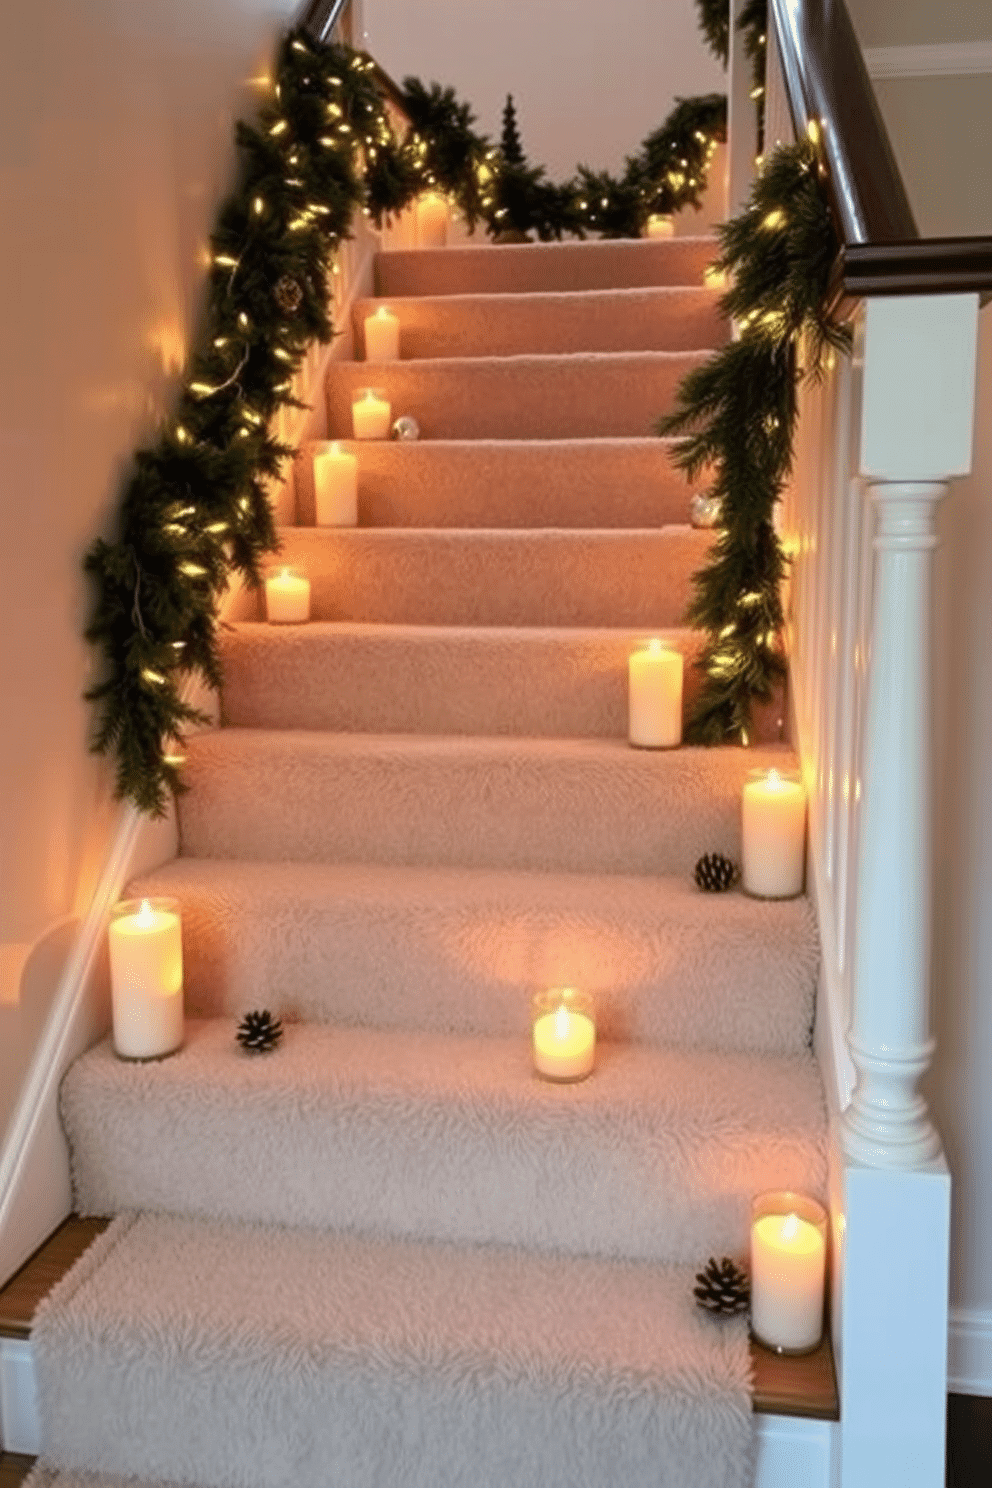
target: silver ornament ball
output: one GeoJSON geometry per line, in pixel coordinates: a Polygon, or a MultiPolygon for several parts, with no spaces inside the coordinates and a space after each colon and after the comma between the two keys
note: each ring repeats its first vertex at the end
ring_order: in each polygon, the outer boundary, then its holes
{"type": "Polygon", "coordinates": [[[401,415],[393,422],[391,430],[392,438],[396,440],[405,442],[418,440],[420,435],[420,428],[416,419],[410,415],[401,415]]]}
{"type": "Polygon", "coordinates": [[[720,521],[722,504],[719,497],[701,494],[693,495],[690,505],[691,525],[696,528],[707,529],[715,527],[720,521]]]}

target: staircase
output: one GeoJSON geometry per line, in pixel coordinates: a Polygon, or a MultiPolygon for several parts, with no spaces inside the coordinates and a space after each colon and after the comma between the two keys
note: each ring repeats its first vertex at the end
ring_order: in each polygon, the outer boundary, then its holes
{"type": "Polygon", "coordinates": [[[183,1051],[160,1064],[124,1064],[103,1043],[70,1070],[61,1097],[80,1213],[118,1216],[44,1304],[33,1330],[46,1467],[37,1481],[75,1485],[86,1472],[225,1488],[647,1487],[744,1488],[753,1472],[750,1357],[744,1322],[711,1320],[692,1305],[692,1274],[708,1256],[746,1252],[749,1197],[767,1187],[825,1193],[825,1114],[809,1041],[819,946],[810,904],[699,893],[691,869],[703,851],[739,854],[739,794],[749,768],[793,762],[770,709],[751,748],[633,750],[626,742],[626,662],[631,649],[658,634],[694,657],[698,639],[679,624],[712,535],[687,525],[689,491],[650,429],[685,373],[727,334],[703,277],[710,241],[453,248],[379,255],[378,290],[402,320],[402,363],[333,363],[326,381],[330,435],[348,437],[352,388],[373,382],[422,426],[420,442],[359,445],[360,527],[316,529],[308,452],[296,464],[298,525],[283,531],[284,557],[311,577],[314,620],[296,628],[244,620],[224,635],[223,727],[191,739],[179,813],[181,855],[128,892],[178,897],[183,911],[188,1035],[183,1051]],[[599,1041],[594,1075],[575,1086],[543,1082],[531,1068],[528,1005],[536,988],[576,984],[595,995],[599,1041]],[[250,1058],[233,1041],[236,1019],[262,1005],[288,1020],[277,1051],[250,1058]]]}

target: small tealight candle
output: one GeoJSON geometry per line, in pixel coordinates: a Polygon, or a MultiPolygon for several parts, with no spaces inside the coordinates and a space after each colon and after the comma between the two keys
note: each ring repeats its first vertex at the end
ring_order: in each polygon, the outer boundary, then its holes
{"type": "Polygon", "coordinates": [[[757,1341],[780,1353],[806,1353],[818,1347],[823,1328],[827,1242],[827,1217],[824,1208],[813,1199],[790,1192],[760,1194],[752,1203],[751,1252],[751,1330],[757,1341]]]}
{"type": "Polygon", "coordinates": [[[339,442],[333,441],[329,448],[315,454],[313,463],[316,516],[317,526],[353,526],[357,524],[357,461],[355,456],[344,450],[339,442]]]}
{"type": "Polygon", "coordinates": [[[416,210],[417,240],[420,247],[439,248],[446,246],[449,217],[449,211],[447,199],[438,193],[430,192],[419,198],[416,210]]]}
{"type": "Polygon", "coordinates": [[[355,440],[366,440],[383,439],[389,436],[391,424],[391,406],[381,389],[369,388],[356,389],[352,402],[353,432],[355,440]]]}
{"type": "Polygon", "coordinates": [[[177,1050],[183,1041],[183,971],[180,917],[175,899],[151,899],[123,901],[114,908],[109,929],[109,943],[114,1051],[124,1059],[158,1059],[177,1050]]]}
{"type": "Polygon", "coordinates": [[[587,1076],[593,1068],[595,1053],[595,1026],[591,997],[573,988],[559,988],[536,993],[533,1004],[533,1054],[536,1070],[547,1079],[564,1082],[580,1080],[587,1076]]]}
{"type": "Polygon", "coordinates": [[[632,745],[653,748],[667,748],[680,745],[682,736],[683,658],[680,651],[653,638],[646,649],[632,653],[629,659],[629,740],[632,745]]]}
{"type": "Polygon", "coordinates": [[[267,578],[265,584],[267,615],[268,623],[301,623],[310,620],[310,583],[306,578],[290,568],[283,568],[267,578]]]}
{"type": "Polygon", "coordinates": [[[653,214],[647,218],[646,229],[646,236],[651,239],[659,239],[672,238],[674,234],[674,224],[671,216],[659,214],[653,214]]]}
{"type": "Polygon", "coordinates": [[[771,770],[752,770],[744,787],[742,801],[742,884],[745,891],[756,897],[774,899],[794,897],[802,892],[804,879],[805,847],[806,795],[798,775],[771,770]]]}
{"type": "Polygon", "coordinates": [[[366,363],[380,363],[399,359],[399,347],[400,325],[398,317],[386,307],[382,306],[372,315],[364,319],[365,359],[366,363]]]}

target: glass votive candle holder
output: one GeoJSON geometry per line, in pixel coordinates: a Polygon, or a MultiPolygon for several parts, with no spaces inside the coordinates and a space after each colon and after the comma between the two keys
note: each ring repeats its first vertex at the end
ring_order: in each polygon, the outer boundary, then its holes
{"type": "Polygon", "coordinates": [[[391,426],[391,405],[382,388],[364,387],[355,389],[352,398],[353,437],[357,440],[367,440],[384,439],[389,437],[391,426]]]}
{"type": "Polygon", "coordinates": [[[175,899],[154,897],[121,901],[113,909],[108,930],[114,1050],[122,1058],[136,1060],[158,1059],[176,1051],[183,1042],[184,1031],[182,942],[179,906],[175,899]]]}
{"type": "Polygon", "coordinates": [[[308,579],[292,567],[280,567],[265,578],[266,611],[268,622],[273,624],[302,623],[308,621],[310,616],[310,584],[308,579]]]}
{"type": "Polygon", "coordinates": [[[752,1200],[751,1225],[751,1330],[755,1339],[765,1347],[782,1354],[804,1354],[818,1348],[823,1332],[827,1246],[827,1213],[823,1206],[812,1198],[789,1191],[773,1191],[759,1195],[752,1200]]]}
{"type": "Polygon", "coordinates": [[[584,1079],[592,1070],[595,1056],[595,1024],[593,1002],[589,994],[573,988],[556,988],[535,993],[532,1004],[532,1037],[535,1069],[546,1079],[562,1082],[570,1082],[584,1079]]]}
{"type": "Polygon", "coordinates": [[[742,795],[742,888],[752,896],[770,899],[790,898],[803,893],[805,858],[806,797],[799,773],[772,768],[749,771],[742,795]]]}

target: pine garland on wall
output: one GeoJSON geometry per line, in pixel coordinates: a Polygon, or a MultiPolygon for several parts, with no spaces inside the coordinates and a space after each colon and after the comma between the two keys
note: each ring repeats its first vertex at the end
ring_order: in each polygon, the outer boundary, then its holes
{"type": "Polygon", "coordinates": [[[682,439],[675,459],[690,479],[712,470],[711,494],[721,501],[719,535],[711,561],[695,576],[695,594],[686,619],[706,631],[709,638],[699,664],[706,680],[686,737],[695,742],[748,741],[752,702],[769,699],[785,668],[778,637],[783,620],[780,593],[787,563],[774,526],[774,509],[791,466],[799,383],[820,377],[831,350],[847,351],[850,333],[830,316],[829,280],[840,246],[820,182],[816,145],[804,141],[777,149],[755,181],[746,209],[720,229],[722,250],[715,266],[730,275],[734,286],[721,298],[723,312],[737,321],[739,336],[681,382],[675,411],[658,422],[658,433],[682,439]]]}

